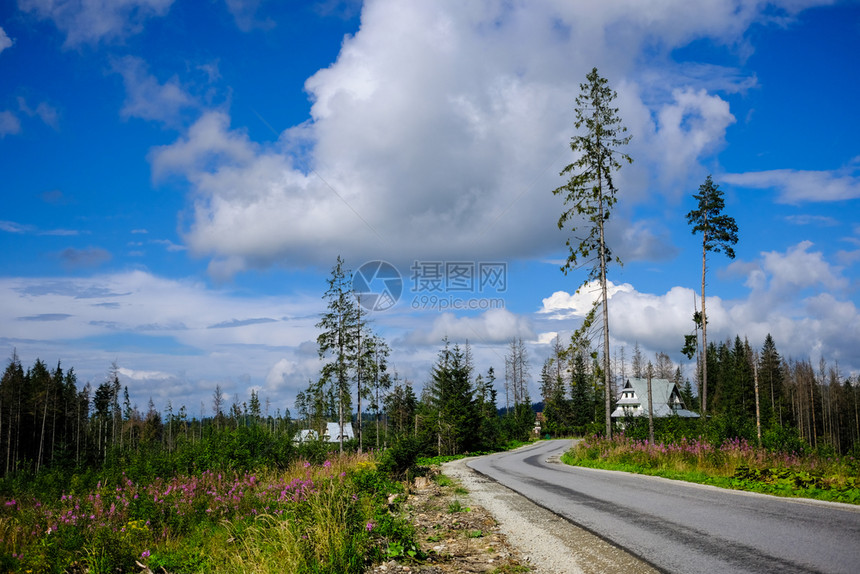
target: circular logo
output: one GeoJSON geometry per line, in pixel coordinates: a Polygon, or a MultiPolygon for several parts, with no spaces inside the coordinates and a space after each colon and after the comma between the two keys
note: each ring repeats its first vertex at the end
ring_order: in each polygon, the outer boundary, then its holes
{"type": "Polygon", "coordinates": [[[376,260],[363,263],[353,276],[353,290],[361,306],[370,311],[384,311],[389,309],[397,303],[403,291],[403,281],[398,269],[388,262],[376,260]]]}

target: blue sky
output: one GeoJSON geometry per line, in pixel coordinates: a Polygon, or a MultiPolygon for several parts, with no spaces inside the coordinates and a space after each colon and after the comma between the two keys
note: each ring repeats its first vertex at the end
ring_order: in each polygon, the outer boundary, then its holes
{"type": "Polygon", "coordinates": [[[700,283],[700,244],[685,221],[692,195],[710,172],[726,194],[726,210],[741,228],[736,260],[712,255],[708,283],[709,339],[745,337],[757,348],[770,332],[783,356],[837,364],[844,375],[860,373],[859,265],[860,261],[860,117],[855,106],[860,87],[860,3],[808,0],[763,3],[743,0],[633,2],[337,2],[130,0],[120,2],[22,0],[0,4],[0,294],[0,347],[29,365],[37,358],[75,368],[81,382],[102,382],[114,360],[137,405],[209,406],[216,384],[243,402],[253,387],[275,408],[292,408],[295,393],[320,371],[315,342],[326,276],[339,253],[354,270],[367,261],[388,260],[402,275],[403,293],[395,306],[371,315],[374,326],[392,344],[397,372],[421,387],[443,337],[472,343],[478,368],[503,371],[505,347],[513,336],[526,340],[535,376],[556,334],[564,338],[578,326],[594,295],[588,287],[575,294],[586,272],[560,273],[567,235],[555,226],[562,204],[550,191],[563,183],[557,172],[570,161],[574,98],[588,71],[595,65],[618,93],[619,113],[633,138],[627,150],[635,161],[618,174],[619,198],[608,229],[609,243],[625,264],[610,270],[612,354],[629,357],[637,342],[648,357],[661,350],[686,366],[680,352],[700,283]],[[417,288],[433,269],[461,271],[445,292],[417,288]],[[482,266],[504,270],[505,284],[478,281],[482,266]],[[479,309],[424,308],[441,297],[448,305],[472,302],[479,309]],[[476,280],[473,291],[459,289],[469,272],[476,280]]]}

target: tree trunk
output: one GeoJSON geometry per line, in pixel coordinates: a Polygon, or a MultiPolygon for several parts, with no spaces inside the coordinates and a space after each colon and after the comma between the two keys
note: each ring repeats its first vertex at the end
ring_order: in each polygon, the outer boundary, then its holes
{"type": "Polygon", "coordinates": [[[654,425],[653,408],[652,385],[652,368],[649,362],[647,377],[647,393],[648,409],[649,431],[649,444],[654,445],[654,425]]]}
{"type": "Polygon", "coordinates": [[[603,346],[604,390],[605,429],[607,440],[612,438],[610,372],[609,337],[608,294],[606,273],[607,263],[604,232],[604,213],[602,187],[602,177],[598,175],[599,196],[599,221],[600,267],[603,315],[603,346]]]}
{"type": "Polygon", "coordinates": [[[702,379],[702,387],[701,406],[702,416],[705,417],[707,410],[707,327],[705,290],[706,286],[706,278],[707,230],[703,234],[702,279],[701,286],[702,298],[701,302],[702,306],[702,363],[701,367],[702,379]]]}
{"type": "Polygon", "coordinates": [[[49,397],[50,393],[50,386],[46,389],[45,406],[43,412],[43,416],[42,420],[39,444],[38,456],[36,462],[36,473],[38,474],[40,468],[43,451],[45,430],[49,397]]]}
{"type": "Polygon", "coordinates": [[[754,363],[753,367],[754,371],[754,380],[755,398],[756,414],[757,438],[758,446],[762,447],[761,432],[761,418],[760,414],[759,391],[759,387],[758,368],[757,361],[753,357],[754,363]]]}
{"type": "Polygon", "coordinates": [[[358,327],[357,353],[358,353],[356,366],[357,382],[357,402],[358,424],[358,453],[361,454],[363,450],[362,402],[362,388],[361,384],[362,366],[361,327],[361,307],[360,303],[357,305],[358,319],[357,323],[358,327]]]}

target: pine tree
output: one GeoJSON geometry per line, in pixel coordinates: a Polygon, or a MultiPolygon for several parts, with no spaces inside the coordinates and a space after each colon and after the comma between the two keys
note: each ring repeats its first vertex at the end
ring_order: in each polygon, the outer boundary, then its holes
{"type": "Polygon", "coordinates": [[[356,376],[359,349],[357,334],[359,330],[360,320],[357,301],[353,294],[352,273],[345,268],[343,258],[338,257],[328,282],[328,288],[323,297],[328,301],[327,311],[316,326],[323,330],[317,339],[320,359],[328,359],[321,369],[321,383],[327,386],[337,405],[338,419],[340,434],[339,449],[343,453],[343,440],[345,424],[349,424],[352,414],[351,391],[351,380],[356,376]]]}
{"type": "Polygon", "coordinates": [[[723,214],[724,204],[723,194],[718,185],[714,184],[709,174],[705,181],[699,188],[698,193],[693,196],[697,203],[697,208],[687,213],[687,221],[692,227],[692,234],[702,233],[702,241],[701,319],[703,356],[702,361],[702,382],[701,407],[703,416],[707,411],[708,382],[707,341],[707,321],[705,292],[707,267],[707,254],[724,252],[729,259],[734,259],[735,254],[732,246],[738,242],[738,228],[734,218],[723,214]]]}
{"type": "Polygon", "coordinates": [[[436,363],[433,368],[429,391],[430,402],[435,411],[434,418],[438,454],[458,454],[472,450],[477,441],[477,430],[473,392],[468,377],[468,367],[462,352],[456,344],[452,349],[446,339],[444,348],[440,352],[436,363]]]}
{"type": "Polygon", "coordinates": [[[594,402],[591,391],[590,379],[587,366],[586,355],[584,352],[580,351],[574,354],[572,369],[571,392],[571,407],[573,419],[573,424],[579,433],[589,423],[593,421],[593,416],[594,402]]]}
{"type": "Polygon", "coordinates": [[[408,436],[414,429],[415,414],[418,401],[410,382],[406,381],[402,383],[395,378],[392,391],[384,397],[385,409],[390,423],[397,437],[401,437],[408,436]]]}
{"type": "Polygon", "coordinates": [[[762,396],[761,403],[761,416],[764,423],[768,426],[782,425],[782,409],[783,381],[781,363],[781,359],[772,336],[769,332],[766,337],[760,354],[759,375],[762,396]]]}
{"type": "Polygon", "coordinates": [[[380,448],[379,439],[381,434],[382,402],[385,393],[391,388],[392,382],[392,378],[391,374],[388,370],[388,362],[390,354],[390,348],[382,337],[377,337],[375,348],[374,363],[374,395],[372,407],[375,411],[377,443],[377,449],[380,448]]]}
{"type": "MultiPolygon", "coordinates": [[[[253,389],[251,389],[251,393],[249,405],[249,412],[255,425],[258,423],[261,416],[261,405],[259,399],[258,393],[253,389]]],[[[298,396],[297,399],[298,402],[298,396]]]]}
{"type": "Polygon", "coordinates": [[[591,267],[584,284],[595,279],[599,282],[601,293],[598,301],[602,305],[603,339],[603,364],[606,435],[611,438],[612,429],[610,416],[611,400],[607,268],[612,254],[606,243],[605,225],[616,202],[617,189],[613,180],[613,173],[621,168],[621,161],[632,163],[630,156],[620,151],[621,147],[629,143],[630,139],[618,115],[618,110],[611,105],[616,96],[606,80],[599,75],[596,67],[586,77],[587,83],[580,85],[580,93],[576,99],[576,130],[584,129],[584,134],[571,137],[570,148],[579,158],[564,168],[560,175],[572,174],[568,183],[554,190],[554,194],[564,196],[567,208],[558,219],[559,230],[570,224],[574,242],[569,238],[566,243],[569,249],[568,259],[562,269],[566,273],[572,269],[591,263],[591,267]]]}

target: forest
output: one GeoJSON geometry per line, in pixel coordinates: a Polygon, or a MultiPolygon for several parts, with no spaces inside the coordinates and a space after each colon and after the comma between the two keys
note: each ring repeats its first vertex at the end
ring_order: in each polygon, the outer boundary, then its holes
{"type": "MultiPolygon", "coordinates": [[[[484,373],[475,373],[471,347],[444,341],[426,384],[417,395],[412,383],[393,376],[386,342],[360,323],[359,307],[348,296],[348,274],[344,273],[333,300],[343,305],[344,316],[333,317],[337,330],[321,334],[322,376],[299,393],[293,409],[273,409],[268,400],[251,390],[247,401],[228,403],[220,387],[215,387],[207,410],[192,416],[184,404],[158,413],[151,401],[144,412],[129,402],[129,388],[121,385],[115,364],[102,383],[80,385],[73,368],[64,369],[60,362],[52,369],[38,359],[26,370],[15,353],[9,360],[0,383],[0,470],[5,478],[34,476],[51,471],[76,472],[127,464],[139,458],[152,467],[190,472],[223,466],[248,469],[280,448],[285,462],[296,447],[292,439],[301,428],[322,431],[326,422],[340,420],[354,427],[356,439],[337,445],[340,450],[384,449],[407,439],[418,454],[447,455],[497,450],[507,442],[532,438],[537,411],[542,413],[542,436],[581,436],[603,432],[604,420],[601,364],[586,340],[554,341],[551,354],[538,369],[539,398],[528,396],[532,369],[524,340],[511,340],[499,378],[492,366],[484,373]]],[[[860,390],[856,376],[843,376],[836,365],[781,356],[770,334],[758,349],[743,338],[709,344],[708,362],[712,399],[708,416],[693,423],[690,432],[713,437],[715,444],[731,437],[757,441],[757,419],[760,423],[762,446],[769,449],[857,454],[860,446],[860,390]]],[[[636,345],[629,362],[621,348],[614,363],[612,398],[627,377],[643,377],[649,367],[654,377],[675,381],[688,408],[699,413],[698,392],[665,352],[647,362],[636,345]]]]}

